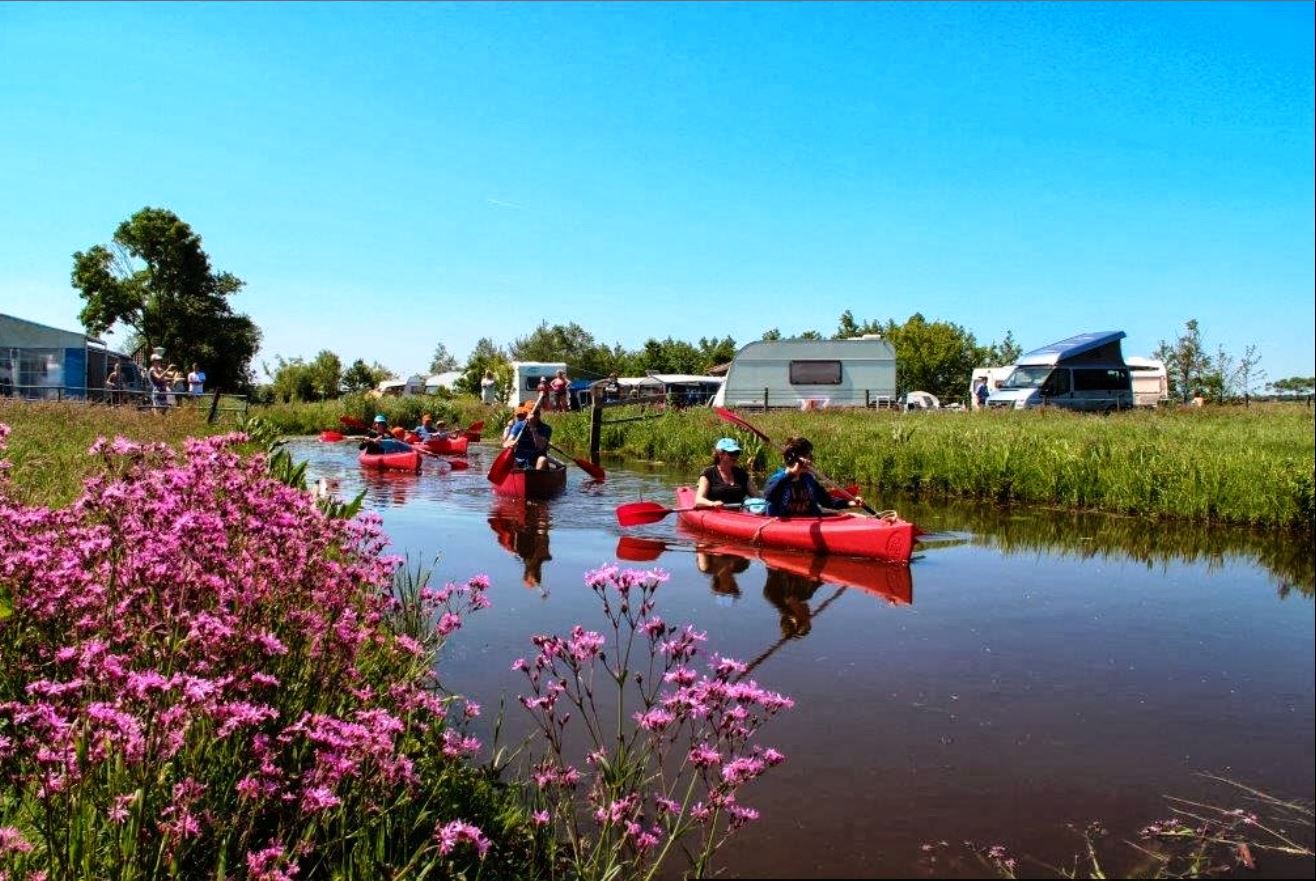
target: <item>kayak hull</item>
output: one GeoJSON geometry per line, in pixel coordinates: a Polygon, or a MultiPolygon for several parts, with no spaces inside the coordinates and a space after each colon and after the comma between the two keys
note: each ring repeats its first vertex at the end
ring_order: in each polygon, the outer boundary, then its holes
{"type": "Polygon", "coordinates": [[[358,458],[360,465],[365,468],[377,470],[420,471],[422,455],[416,450],[411,451],[374,454],[363,451],[358,458]]]}
{"type": "Polygon", "coordinates": [[[564,468],[550,468],[546,469],[513,469],[502,482],[494,485],[494,492],[501,496],[534,499],[547,499],[562,492],[566,484],[566,472],[564,468]]]}
{"type": "Polygon", "coordinates": [[[465,435],[453,438],[434,438],[420,443],[426,450],[437,455],[465,455],[468,451],[470,441],[465,435]]]}
{"type": "MultiPolygon", "coordinates": [[[[757,546],[802,551],[814,554],[834,554],[903,563],[909,563],[916,533],[914,524],[900,519],[890,520],[839,515],[819,517],[774,518],[718,509],[700,509],[680,512],[680,524],[694,530],[729,537],[757,546]]],[[[693,508],[695,492],[691,487],[679,487],[676,508],[693,508]]]]}

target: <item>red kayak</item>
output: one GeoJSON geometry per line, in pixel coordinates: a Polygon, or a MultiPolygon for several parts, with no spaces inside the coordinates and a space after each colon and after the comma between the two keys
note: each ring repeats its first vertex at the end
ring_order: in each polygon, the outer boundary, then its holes
{"type": "Polygon", "coordinates": [[[566,486],[566,468],[549,468],[547,469],[512,469],[501,483],[495,484],[493,488],[495,493],[502,496],[512,496],[530,499],[545,499],[560,493],[566,486]]]}
{"type": "Polygon", "coordinates": [[[467,453],[470,441],[464,436],[444,438],[432,438],[416,445],[424,447],[428,451],[437,455],[463,455],[467,453]]]}
{"type": "Polygon", "coordinates": [[[366,468],[405,471],[419,471],[421,467],[422,454],[415,450],[400,452],[390,452],[375,454],[362,451],[358,458],[360,465],[366,468]]]}
{"type": "MultiPolygon", "coordinates": [[[[679,517],[682,524],[692,529],[731,537],[757,546],[860,557],[903,563],[909,563],[915,537],[915,525],[907,521],[837,515],[818,517],[775,518],[719,509],[681,510],[679,517]]],[[[693,508],[695,493],[692,487],[679,487],[677,491],[677,509],[693,508]]]]}

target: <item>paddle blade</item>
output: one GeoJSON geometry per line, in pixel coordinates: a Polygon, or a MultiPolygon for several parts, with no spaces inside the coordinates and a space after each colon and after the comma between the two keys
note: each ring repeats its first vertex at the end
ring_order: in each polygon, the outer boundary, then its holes
{"type": "Polygon", "coordinates": [[[511,474],[515,467],[514,447],[507,447],[502,450],[494,460],[487,475],[488,480],[495,484],[500,484],[511,474]]]}
{"type": "Polygon", "coordinates": [[[635,562],[650,562],[659,558],[666,549],[666,545],[663,541],[641,538],[627,535],[620,538],[616,550],[616,559],[635,562]]]}
{"type": "Polygon", "coordinates": [[[470,466],[468,461],[464,459],[449,458],[447,460],[452,470],[467,470],[470,466]]]}
{"type": "Polygon", "coordinates": [[[772,444],[771,439],[766,434],[731,411],[722,407],[718,407],[713,409],[718,417],[738,427],[755,435],[768,444],[772,444]]]}
{"type": "Polygon", "coordinates": [[[323,442],[338,442],[344,440],[344,435],[335,431],[327,430],[320,433],[320,440],[323,442]]]}
{"type": "Polygon", "coordinates": [[[466,427],[466,433],[473,433],[480,434],[483,430],[485,426],[485,420],[477,420],[466,427]]]}
{"type": "Polygon", "coordinates": [[[586,460],[578,458],[573,458],[574,463],[597,481],[604,482],[606,479],[606,472],[600,467],[586,460]]]}
{"type": "Polygon", "coordinates": [[[620,526],[625,527],[655,523],[660,521],[673,511],[660,504],[653,502],[635,502],[621,505],[616,508],[616,515],[620,526]]]}

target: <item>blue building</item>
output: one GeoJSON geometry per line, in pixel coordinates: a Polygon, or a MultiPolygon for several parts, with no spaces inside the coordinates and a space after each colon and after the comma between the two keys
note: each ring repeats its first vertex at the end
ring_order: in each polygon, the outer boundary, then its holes
{"type": "Polygon", "coordinates": [[[0,313],[0,394],[32,399],[50,399],[105,400],[105,378],[114,363],[120,363],[126,389],[134,390],[142,388],[142,371],[128,356],[108,350],[103,340],[79,332],[67,331],[0,313]]]}

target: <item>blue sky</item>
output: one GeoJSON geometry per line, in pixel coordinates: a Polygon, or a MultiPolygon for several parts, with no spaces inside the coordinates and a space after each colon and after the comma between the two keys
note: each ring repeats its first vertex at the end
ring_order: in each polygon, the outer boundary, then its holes
{"type": "Polygon", "coordinates": [[[986,344],[1010,331],[1026,350],[1086,330],[1125,329],[1125,354],[1145,354],[1197,317],[1207,343],[1237,353],[1255,342],[1271,378],[1314,372],[1313,5],[1308,3],[766,4],[0,4],[0,25],[0,311],[72,329],[82,302],[69,284],[72,252],[109,239],[118,223],[146,205],[172,209],[198,230],[215,265],[248,282],[234,304],[263,328],[262,357],[312,355],[322,348],[383,363],[403,375],[426,367],[437,341],[463,359],[480,336],[505,344],[544,321],[577,321],[602,342],[637,347],[648,337],[757,339],[765,329],[834,331],[839,314],[902,321],[914,312],[964,325],[986,344]]]}

